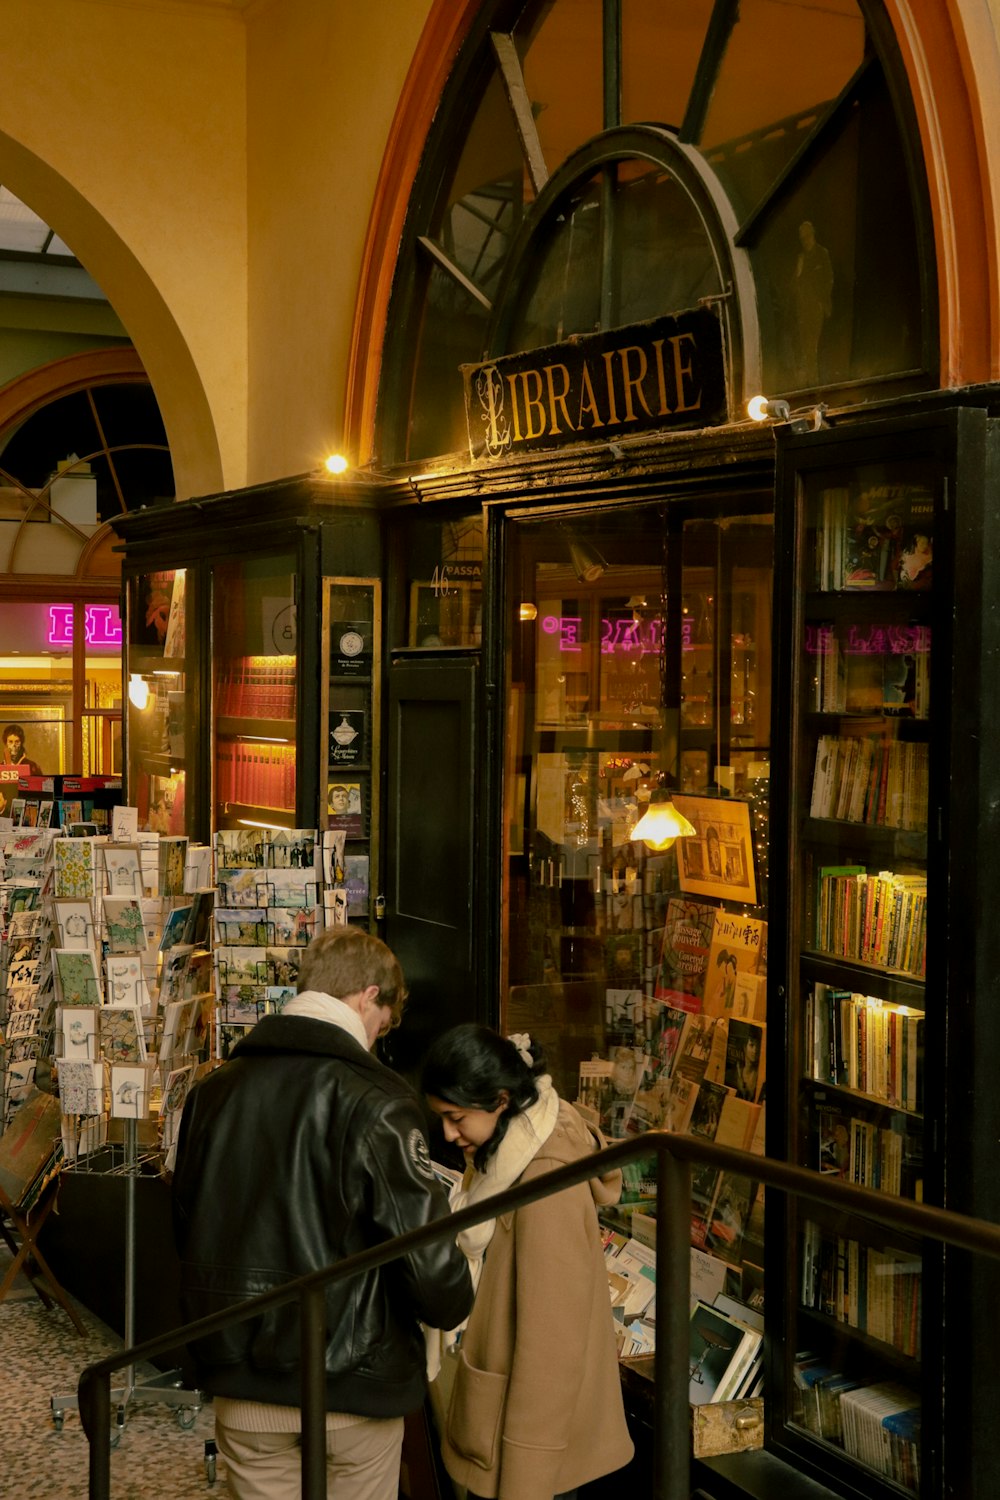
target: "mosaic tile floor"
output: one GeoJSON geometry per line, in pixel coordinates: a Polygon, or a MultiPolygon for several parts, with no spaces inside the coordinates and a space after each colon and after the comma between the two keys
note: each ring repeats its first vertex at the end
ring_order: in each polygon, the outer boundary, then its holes
{"type": "MultiPolygon", "coordinates": [[[[67,1408],[61,1432],[53,1425],[51,1398],[74,1393],[82,1368],[121,1347],[119,1339],[85,1309],[79,1308],[87,1333],[81,1339],[63,1309],[46,1310],[27,1282],[20,1278],[0,1307],[0,1498],[13,1500],[88,1500],[89,1449],[76,1410],[67,1408]]],[[[204,1452],[205,1440],[213,1435],[211,1406],[202,1407],[189,1430],[182,1430],[170,1406],[145,1400],[131,1404],[117,1447],[111,1453],[111,1500],[228,1500],[224,1463],[217,1461],[215,1484],[208,1483],[204,1452]]],[[[10,1252],[0,1243],[0,1280],[10,1264],[10,1252]]],[[[155,1370],[136,1370],[137,1383],[155,1376],[155,1370]]]]}

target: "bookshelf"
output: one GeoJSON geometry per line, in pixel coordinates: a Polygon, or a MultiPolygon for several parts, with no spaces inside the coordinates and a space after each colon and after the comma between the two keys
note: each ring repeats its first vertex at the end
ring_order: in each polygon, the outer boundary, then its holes
{"type": "Polygon", "coordinates": [[[294,554],[280,552],[271,556],[241,556],[218,561],[213,570],[212,601],[213,636],[212,679],[214,740],[213,823],[215,831],[252,826],[287,828],[295,826],[296,794],[296,732],[298,657],[294,554]]]}
{"type": "MultiPolygon", "coordinates": [[[[960,935],[978,872],[984,879],[992,862],[982,843],[984,784],[972,743],[979,730],[979,649],[953,629],[956,589],[967,589],[966,603],[981,602],[982,549],[974,508],[986,448],[981,414],[945,411],[924,425],[880,423],[848,440],[831,431],[782,444],[779,467],[775,633],[783,643],[775,678],[775,767],[789,789],[772,816],[770,973],[786,1019],[785,1055],[769,1059],[781,1103],[769,1119],[768,1153],[877,1191],[981,1213],[970,1192],[945,1192],[944,1141],[971,1154],[978,1127],[967,1107],[954,1108],[967,1086],[949,1073],[946,1040],[959,1012],[956,995],[975,992],[981,937],[963,945],[960,935]]],[[[962,1420],[947,1410],[949,1344],[941,1326],[970,1300],[943,1254],[858,1216],[827,1215],[818,1206],[769,1203],[766,1292],[773,1342],[768,1387],[768,1445],[841,1491],[873,1497],[942,1494],[948,1425],[962,1420]]]]}

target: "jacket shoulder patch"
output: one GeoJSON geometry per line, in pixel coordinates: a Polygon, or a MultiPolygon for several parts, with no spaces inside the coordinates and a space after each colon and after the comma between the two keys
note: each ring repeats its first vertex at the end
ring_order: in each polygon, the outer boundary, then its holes
{"type": "Polygon", "coordinates": [[[408,1152],[411,1162],[419,1174],[430,1180],[434,1180],[435,1176],[426,1140],[422,1132],[417,1128],[413,1128],[409,1133],[407,1144],[408,1152]]]}

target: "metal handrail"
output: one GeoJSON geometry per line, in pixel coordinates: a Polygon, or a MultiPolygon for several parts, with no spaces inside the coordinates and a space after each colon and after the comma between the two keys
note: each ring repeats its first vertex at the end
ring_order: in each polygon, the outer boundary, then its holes
{"type": "Polygon", "coordinates": [[[901,1231],[1000,1258],[1000,1227],[974,1218],[852,1185],[798,1166],[719,1145],[704,1138],[653,1130],[509,1189],[477,1206],[466,1208],[234,1306],[118,1352],[84,1368],[78,1384],[79,1410],[89,1445],[89,1500],[110,1500],[111,1374],[294,1299],[300,1300],[302,1449],[302,1500],[326,1500],[325,1361],[325,1287],[383,1265],[429,1243],[548,1196],[638,1158],[657,1157],[657,1242],[655,1377],[661,1412],[654,1427],[652,1500],[688,1500],[690,1478],[688,1385],[691,1162],[711,1166],[901,1231]]]}

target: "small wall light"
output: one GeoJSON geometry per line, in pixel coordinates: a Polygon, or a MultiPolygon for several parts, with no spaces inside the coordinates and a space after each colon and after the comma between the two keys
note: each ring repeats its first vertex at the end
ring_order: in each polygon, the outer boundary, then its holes
{"type": "Polygon", "coordinates": [[[148,683],[140,674],[132,673],[129,679],[128,694],[129,700],[136,709],[142,711],[148,706],[149,698],[149,690],[148,683]]]}
{"type": "Polygon", "coordinates": [[[336,453],[328,456],[324,462],[324,466],[331,475],[339,475],[345,473],[349,466],[347,458],[343,454],[336,453]]]}
{"type": "Polygon", "coordinates": [[[789,403],[781,399],[772,401],[762,395],[755,395],[747,402],[747,413],[753,421],[762,421],[768,418],[785,421],[791,416],[789,403]]]}
{"type": "Polygon", "coordinates": [[[751,398],[747,404],[747,413],[753,421],[762,421],[768,418],[788,424],[792,432],[796,434],[818,431],[827,426],[825,418],[826,408],[822,403],[810,408],[800,408],[793,413],[785,400],[770,400],[760,394],[751,398]]]}
{"type": "Polygon", "coordinates": [[[528,601],[520,602],[519,609],[519,620],[522,622],[529,622],[537,619],[537,606],[532,602],[528,601]]]}

